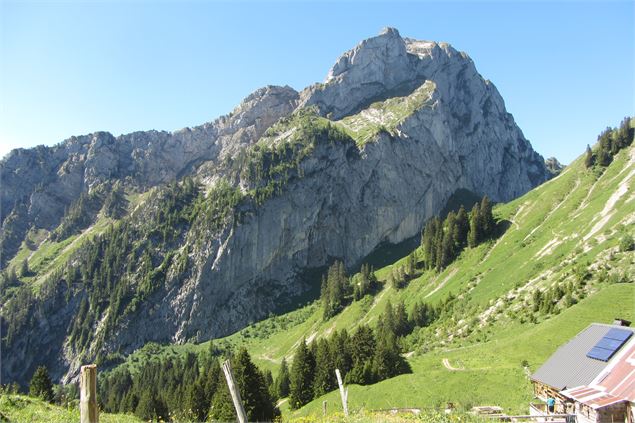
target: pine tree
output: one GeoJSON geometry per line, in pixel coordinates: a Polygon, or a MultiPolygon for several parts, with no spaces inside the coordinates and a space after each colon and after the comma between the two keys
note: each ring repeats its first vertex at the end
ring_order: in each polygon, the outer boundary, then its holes
{"type": "Polygon", "coordinates": [[[480,242],[482,238],[480,220],[480,207],[477,202],[473,207],[473,208],[470,214],[470,222],[468,238],[468,244],[470,248],[476,247],[480,242]]]}
{"type": "Polygon", "coordinates": [[[434,217],[428,221],[424,230],[422,242],[423,252],[424,250],[426,268],[431,269],[436,266],[436,248],[435,239],[437,231],[437,228],[440,224],[438,218],[434,217]]]}
{"type": "Polygon", "coordinates": [[[27,259],[24,259],[21,263],[20,276],[22,277],[26,277],[30,276],[31,273],[29,268],[27,259]]]}
{"type": "Polygon", "coordinates": [[[600,166],[604,167],[608,166],[611,162],[612,159],[610,154],[609,151],[602,148],[600,148],[598,152],[597,158],[597,162],[600,166]]]}
{"type": "Polygon", "coordinates": [[[231,396],[224,377],[220,377],[212,400],[212,404],[209,415],[216,421],[236,421],[237,419],[231,396]]]}
{"type": "Polygon", "coordinates": [[[272,421],[276,414],[274,402],[269,393],[267,384],[263,375],[255,365],[251,359],[246,349],[243,346],[236,356],[233,372],[238,386],[240,390],[241,397],[248,421],[272,421]]]}
{"type": "Polygon", "coordinates": [[[290,391],[289,402],[292,409],[297,409],[311,401],[313,398],[313,382],[315,365],[315,361],[306,344],[306,340],[302,339],[295,353],[290,376],[290,391]]]}
{"type": "Polygon", "coordinates": [[[586,150],[585,163],[586,168],[590,168],[594,163],[594,156],[592,151],[589,145],[587,144],[586,150]]]}
{"type": "Polygon", "coordinates": [[[315,360],[316,364],[314,381],[313,386],[314,392],[314,396],[318,397],[327,393],[336,388],[334,381],[335,369],[333,355],[331,349],[330,344],[326,339],[322,339],[317,342],[315,360]]]}
{"type": "Polygon", "coordinates": [[[407,272],[408,278],[412,278],[415,276],[416,264],[416,256],[415,251],[411,252],[408,256],[407,263],[407,272]]]}
{"type": "Polygon", "coordinates": [[[278,375],[275,382],[277,397],[280,398],[284,398],[289,395],[290,385],[290,377],[288,368],[285,357],[283,358],[281,364],[278,375]]]}
{"type": "Polygon", "coordinates": [[[494,235],[496,224],[493,216],[492,209],[492,205],[488,197],[484,196],[482,199],[481,203],[479,216],[480,220],[482,240],[490,238],[494,235]]]}
{"type": "Polygon", "coordinates": [[[162,420],[166,421],[168,419],[169,415],[166,405],[153,388],[148,390],[143,391],[136,409],[135,414],[143,420],[162,420]]]}
{"type": "Polygon", "coordinates": [[[394,331],[395,335],[399,337],[407,335],[410,331],[410,327],[406,310],[403,301],[401,301],[394,307],[394,331]]]}
{"type": "Polygon", "coordinates": [[[375,337],[372,329],[366,325],[360,325],[352,337],[351,342],[351,353],[353,365],[351,370],[345,377],[347,383],[362,384],[371,384],[374,380],[372,373],[372,360],[374,355],[376,344],[375,337]]]}
{"type": "Polygon", "coordinates": [[[467,241],[469,229],[469,222],[468,215],[462,204],[456,216],[456,222],[453,235],[454,241],[459,250],[463,249],[467,245],[467,241]]]}
{"type": "Polygon", "coordinates": [[[187,407],[191,412],[196,421],[205,421],[210,407],[210,400],[207,396],[203,385],[203,381],[198,381],[191,385],[187,394],[187,407]]]}
{"type": "Polygon", "coordinates": [[[39,366],[34,373],[30,383],[29,390],[31,396],[38,397],[46,401],[51,402],[53,399],[53,385],[51,380],[49,376],[48,369],[44,366],[39,366]]]}
{"type": "Polygon", "coordinates": [[[352,362],[351,343],[350,338],[346,329],[339,331],[337,331],[333,334],[330,342],[332,354],[334,362],[334,368],[338,368],[344,377],[349,372],[352,367],[352,362]]]}

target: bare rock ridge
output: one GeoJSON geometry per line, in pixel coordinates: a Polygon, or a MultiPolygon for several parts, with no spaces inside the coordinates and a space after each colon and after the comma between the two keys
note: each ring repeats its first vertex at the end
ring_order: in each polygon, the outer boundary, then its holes
{"type": "Polygon", "coordinates": [[[426,220],[441,210],[454,191],[465,189],[501,202],[515,198],[550,178],[543,159],[533,149],[513,120],[494,85],[480,76],[470,58],[447,44],[402,38],[396,29],[387,28],[379,35],[364,41],[340,57],[328,74],[325,83],[311,86],[299,93],[288,87],[265,87],[250,95],[230,114],[205,125],[173,132],[140,132],[114,137],[106,132],[71,138],[56,146],[14,151],[1,162],[2,237],[3,268],[15,254],[30,228],[55,229],[70,204],[83,192],[118,181],[131,190],[141,191],[192,175],[213,187],[223,177],[248,196],[251,182],[240,172],[229,175],[225,164],[258,147],[283,143],[302,129],[294,126],[292,117],[310,107],[330,126],[351,135],[344,142],[318,142],[296,166],[285,186],[261,202],[240,203],[242,219],[218,228],[186,229],[174,251],[189,251],[187,272],[173,265],[164,270],[166,282],[132,312],[120,318],[113,332],[101,332],[96,322],[93,335],[103,340],[101,351],[78,352],[69,346],[68,330],[85,290],[68,294],[64,284],[39,300],[37,319],[23,328],[19,340],[6,347],[9,359],[2,376],[24,382],[44,359],[56,378],[75,378],[82,359],[115,352],[126,354],[150,341],[165,342],[201,341],[231,333],[277,309],[285,299],[301,296],[308,288],[298,277],[306,270],[323,267],[337,257],[352,269],[383,243],[397,243],[417,235],[426,220]]]}
{"type": "Polygon", "coordinates": [[[297,105],[298,93],[290,87],[279,87],[269,86],[260,89],[248,96],[232,113],[200,126],[172,132],[158,131],[136,132],[116,137],[106,132],[98,132],[83,136],[74,136],[53,147],[40,146],[30,149],[16,149],[0,162],[1,181],[0,200],[3,229],[7,232],[2,239],[2,267],[14,255],[27,230],[32,227],[52,230],[58,225],[65,211],[79,195],[100,184],[121,181],[136,189],[142,190],[176,180],[195,171],[200,164],[206,162],[216,162],[225,155],[233,154],[239,149],[256,141],[266,129],[282,117],[291,113],[297,105]]]}

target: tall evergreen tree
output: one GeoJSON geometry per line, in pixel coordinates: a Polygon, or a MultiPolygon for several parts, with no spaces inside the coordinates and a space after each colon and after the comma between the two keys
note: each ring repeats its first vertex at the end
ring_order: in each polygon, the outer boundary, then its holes
{"type": "Polygon", "coordinates": [[[344,378],[352,367],[352,363],[351,344],[349,335],[346,329],[334,332],[331,339],[332,352],[334,363],[334,367],[340,370],[344,378]]]}
{"type": "Polygon", "coordinates": [[[290,390],[289,403],[292,409],[297,409],[311,401],[313,397],[313,383],[315,364],[315,360],[306,344],[306,340],[302,339],[295,353],[290,376],[290,390]]]}
{"type": "Polygon", "coordinates": [[[481,241],[485,239],[490,238],[494,235],[496,224],[493,215],[492,210],[492,206],[491,202],[487,196],[483,196],[481,203],[479,217],[480,218],[481,232],[482,237],[481,241]]]}
{"type": "Polygon", "coordinates": [[[480,242],[482,238],[480,220],[480,206],[477,202],[473,207],[469,217],[469,222],[470,222],[468,238],[468,244],[470,248],[476,247],[480,242]]]}
{"type": "Polygon", "coordinates": [[[454,227],[454,231],[453,235],[454,241],[456,245],[459,249],[463,249],[467,245],[467,241],[469,229],[469,222],[468,215],[462,204],[457,213],[456,218],[456,223],[454,227]]]}
{"type": "Polygon", "coordinates": [[[39,366],[34,373],[30,382],[29,391],[31,396],[38,397],[46,401],[51,402],[53,399],[53,385],[51,380],[49,376],[48,369],[44,366],[39,366]]]}
{"type": "Polygon", "coordinates": [[[233,421],[237,421],[237,416],[233,404],[231,396],[224,377],[220,377],[212,400],[212,405],[209,413],[213,420],[224,422],[233,421]]]}
{"type": "Polygon", "coordinates": [[[233,371],[237,384],[240,390],[241,397],[248,421],[270,421],[274,419],[276,412],[274,401],[270,395],[268,387],[263,375],[254,364],[246,349],[243,346],[239,351],[235,359],[235,365],[233,371]]]}
{"type": "Polygon", "coordinates": [[[316,362],[314,382],[313,386],[315,398],[321,396],[336,388],[334,381],[335,369],[335,364],[330,343],[326,339],[322,339],[317,342],[315,361],[316,362]]]}
{"type": "Polygon", "coordinates": [[[191,410],[192,415],[196,421],[205,421],[210,408],[210,398],[206,394],[202,380],[200,380],[191,385],[187,393],[187,406],[188,410],[191,410]]]}
{"type": "Polygon", "coordinates": [[[590,146],[587,143],[585,159],[585,164],[586,168],[590,168],[594,163],[594,156],[590,146]]]}
{"type": "Polygon", "coordinates": [[[288,366],[285,358],[283,358],[281,364],[278,375],[275,382],[276,387],[276,391],[278,398],[284,398],[289,395],[290,385],[290,378],[288,366]]]}
{"type": "Polygon", "coordinates": [[[424,251],[426,268],[431,269],[436,266],[436,247],[435,240],[437,232],[437,229],[440,224],[438,217],[434,217],[428,221],[424,230],[422,242],[422,246],[424,251]]]}
{"type": "Polygon", "coordinates": [[[410,326],[408,320],[408,316],[403,301],[399,301],[396,305],[394,309],[394,331],[395,335],[399,337],[407,335],[410,331],[410,326]]]}
{"type": "Polygon", "coordinates": [[[373,382],[372,367],[372,361],[376,346],[375,336],[372,329],[366,325],[360,325],[353,335],[351,341],[351,352],[353,365],[351,370],[346,376],[347,383],[362,384],[368,384],[373,382]]]}

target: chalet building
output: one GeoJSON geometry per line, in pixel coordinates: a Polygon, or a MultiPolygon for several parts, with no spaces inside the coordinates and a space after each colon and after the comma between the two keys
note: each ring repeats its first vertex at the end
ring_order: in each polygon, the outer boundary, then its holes
{"type": "MultiPolygon", "coordinates": [[[[552,414],[564,414],[575,415],[577,423],[635,423],[635,330],[623,325],[629,322],[615,321],[619,324],[592,324],[560,348],[531,376],[535,396],[545,402],[550,398],[556,401],[552,414]]],[[[530,415],[545,415],[549,413],[545,404],[530,404],[530,415]]]]}

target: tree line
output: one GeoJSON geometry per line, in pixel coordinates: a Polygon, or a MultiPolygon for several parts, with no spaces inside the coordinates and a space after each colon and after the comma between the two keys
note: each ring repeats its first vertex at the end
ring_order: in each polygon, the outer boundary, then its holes
{"type": "MultiPolygon", "coordinates": [[[[440,317],[443,311],[452,308],[456,298],[450,295],[447,299],[434,306],[424,302],[416,302],[408,312],[404,303],[399,301],[394,307],[389,300],[383,312],[379,317],[375,329],[362,323],[351,336],[346,329],[336,332],[328,338],[321,338],[308,343],[303,338],[295,352],[290,372],[289,405],[296,410],[316,398],[338,388],[335,376],[335,369],[339,369],[343,376],[345,383],[365,385],[374,383],[411,371],[409,364],[402,355],[404,342],[404,338],[418,328],[427,327],[440,317]]],[[[282,380],[280,375],[277,380],[282,380]]]]}
{"type": "Polygon", "coordinates": [[[453,262],[467,246],[472,248],[494,237],[497,229],[497,225],[492,213],[492,204],[487,196],[484,196],[480,203],[476,203],[469,214],[462,205],[457,212],[450,211],[444,221],[436,216],[427,222],[421,236],[421,245],[425,258],[425,268],[440,271],[453,262]]]}
{"type": "MultiPolygon", "coordinates": [[[[126,367],[119,368],[99,380],[99,397],[103,410],[113,413],[130,412],[145,420],[182,421],[228,421],[237,420],[232,400],[219,362],[218,353],[211,342],[208,351],[200,354],[187,353],[182,357],[175,356],[153,359],[147,362],[136,372],[132,372],[126,367]]],[[[276,406],[277,395],[273,379],[269,371],[262,371],[255,365],[246,349],[242,348],[235,355],[229,354],[234,375],[244,406],[249,421],[272,421],[280,414],[276,406]]]]}
{"type": "Polygon", "coordinates": [[[598,142],[597,147],[594,151],[588,144],[585,157],[585,165],[588,169],[596,164],[601,167],[607,167],[612,161],[614,156],[621,150],[626,147],[630,146],[633,141],[635,129],[630,126],[630,117],[625,117],[617,128],[608,127],[598,135],[598,142]]]}

